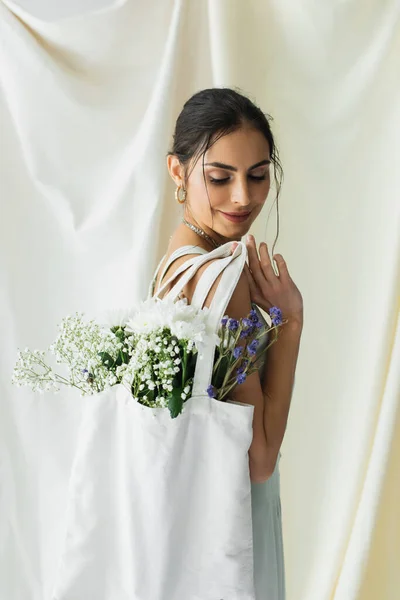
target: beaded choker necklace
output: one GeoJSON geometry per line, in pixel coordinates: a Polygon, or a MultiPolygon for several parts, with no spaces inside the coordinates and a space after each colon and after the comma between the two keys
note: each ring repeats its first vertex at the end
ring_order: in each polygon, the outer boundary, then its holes
{"type": "Polygon", "coordinates": [[[220,246],[213,238],[208,235],[205,231],[182,218],[182,222],[191,229],[195,232],[200,235],[204,238],[206,239],[216,248],[220,246]]]}

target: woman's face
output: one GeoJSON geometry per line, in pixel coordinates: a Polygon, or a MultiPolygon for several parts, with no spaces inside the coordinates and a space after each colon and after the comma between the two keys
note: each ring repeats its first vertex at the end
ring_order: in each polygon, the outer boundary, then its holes
{"type": "Polygon", "coordinates": [[[204,156],[204,172],[210,200],[208,200],[203,174],[202,164],[203,156],[199,158],[193,169],[189,164],[190,175],[186,183],[186,203],[189,207],[185,206],[185,218],[195,222],[207,232],[214,231],[227,240],[240,238],[246,234],[263,207],[270,189],[270,151],[268,142],[261,132],[248,126],[244,126],[239,129],[222,137],[208,149],[204,156]],[[225,213],[238,214],[238,219],[225,213]]]}

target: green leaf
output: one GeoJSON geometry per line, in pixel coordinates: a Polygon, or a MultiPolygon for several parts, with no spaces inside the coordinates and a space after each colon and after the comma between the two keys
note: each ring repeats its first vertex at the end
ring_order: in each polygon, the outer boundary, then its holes
{"type": "Polygon", "coordinates": [[[122,328],[118,328],[116,332],[115,333],[116,337],[120,340],[118,341],[124,342],[126,336],[124,330],[122,328]]]}
{"type": "Polygon", "coordinates": [[[129,362],[129,355],[121,350],[119,350],[117,358],[115,360],[115,365],[118,366],[122,365],[123,364],[128,364],[129,362]]]}
{"type": "Polygon", "coordinates": [[[230,363],[230,359],[226,356],[224,356],[221,360],[219,364],[216,372],[212,380],[212,384],[217,388],[221,387],[228,368],[230,363]]]}
{"type": "Polygon", "coordinates": [[[106,366],[106,368],[110,369],[115,365],[115,361],[111,356],[109,353],[102,351],[97,354],[99,355],[104,366],[106,366]],[[108,364],[105,362],[108,361],[108,364]]]}
{"type": "Polygon", "coordinates": [[[168,408],[170,412],[171,418],[176,418],[182,411],[183,405],[183,401],[181,397],[183,390],[180,386],[172,390],[171,394],[168,399],[168,408]]]}
{"type": "Polygon", "coordinates": [[[190,353],[188,356],[187,365],[186,375],[191,378],[194,374],[197,361],[198,357],[198,353],[192,354],[194,353],[190,353]]]}

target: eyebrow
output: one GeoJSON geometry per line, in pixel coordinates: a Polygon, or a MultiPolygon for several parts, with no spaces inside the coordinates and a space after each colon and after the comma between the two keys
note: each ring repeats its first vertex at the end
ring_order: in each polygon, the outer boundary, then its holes
{"type": "MultiPolygon", "coordinates": [[[[236,167],[219,162],[214,162],[210,163],[205,163],[205,166],[212,166],[218,168],[229,170],[237,172],[238,170],[236,167]]],[[[250,171],[260,166],[266,165],[271,163],[271,160],[267,159],[266,159],[257,163],[250,167],[249,167],[248,171],[250,171]]]]}

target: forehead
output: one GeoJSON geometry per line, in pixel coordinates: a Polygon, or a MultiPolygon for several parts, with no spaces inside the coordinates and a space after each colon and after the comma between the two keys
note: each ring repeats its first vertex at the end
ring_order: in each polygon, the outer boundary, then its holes
{"type": "Polygon", "coordinates": [[[215,161],[224,162],[231,165],[245,168],[262,160],[270,158],[270,151],[268,142],[263,133],[256,129],[246,126],[225,135],[219,139],[209,148],[205,154],[205,162],[211,162],[215,161]]]}

